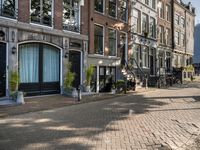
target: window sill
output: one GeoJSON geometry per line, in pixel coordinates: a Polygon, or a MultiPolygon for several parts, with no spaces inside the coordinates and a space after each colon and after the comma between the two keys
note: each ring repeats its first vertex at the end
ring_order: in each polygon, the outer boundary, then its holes
{"type": "Polygon", "coordinates": [[[18,21],[17,18],[13,18],[2,16],[0,16],[1,19],[3,19],[16,22],[18,21]]]}
{"type": "Polygon", "coordinates": [[[30,25],[37,27],[46,28],[47,29],[51,29],[52,31],[53,27],[54,26],[49,26],[35,23],[31,22],[30,25]]]}

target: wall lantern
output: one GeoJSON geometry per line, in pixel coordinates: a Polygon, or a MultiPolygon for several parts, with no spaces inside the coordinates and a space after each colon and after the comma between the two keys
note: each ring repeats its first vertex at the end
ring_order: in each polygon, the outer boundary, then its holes
{"type": "Polygon", "coordinates": [[[69,53],[70,52],[66,51],[64,57],[67,58],[69,57],[69,53]]]}
{"type": "Polygon", "coordinates": [[[15,46],[13,46],[12,49],[12,54],[15,54],[17,50],[15,46]]]}

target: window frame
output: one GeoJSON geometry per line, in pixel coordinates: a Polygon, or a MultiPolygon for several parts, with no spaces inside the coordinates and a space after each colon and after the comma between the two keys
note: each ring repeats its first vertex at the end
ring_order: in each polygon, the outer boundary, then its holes
{"type": "Polygon", "coordinates": [[[102,6],[103,4],[102,8],[103,6],[102,10],[103,8],[102,12],[99,11],[95,9],[95,2],[96,0],[94,2],[94,11],[101,14],[105,14],[105,0],[102,0],[103,3],[102,6]]]}
{"type": "MultiPolygon", "coordinates": [[[[30,0],[29,3],[29,11],[30,19],[29,20],[30,24],[32,24],[38,26],[49,28],[54,28],[54,0],[51,0],[51,25],[47,25],[35,22],[34,23],[31,19],[31,8],[32,0],[30,0]]],[[[40,1],[40,7],[41,5],[41,0],[40,1]]],[[[40,10],[41,12],[41,9],[40,10]]],[[[41,17],[40,18],[41,20],[41,17]]]]}
{"type": "Polygon", "coordinates": [[[14,16],[9,16],[3,15],[2,10],[1,11],[3,4],[0,5],[1,9],[0,10],[0,18],[3,18],[13,20],[17,20],[18,18],[18,1],[20,0],[12,0],[16,2],[13,3],[15,3],[15,7],[14,10],[15,8],[14,13],[15,13],[14,16]]]}
{"type": "Polygon", "coordinates": [[[112,2],[112,0],[108,0],[108,8],[109,6],[108,13],[109,17],[116,18],[117,18],[118,13],[116,12],[118,12],[117,9],[118,5],[117,4],[117,0],[114,1],[116,2],[112,2]],[[110,3],[115,4],[115,16],[112,16],[110,13],[110,3]]]}
{"type": "Polygon", "coordinates": [[[113,28],[110,28],[109,26],[108,30],[108,37],[109,43],[108,41],[109,44],[108,49],[109,47],[109,51],[108,56],[115,57],[117,56],[117,42],[118,44],[117,39],[117,30],[113,28]],[[115,32],[115,55],[110,55],[110,39],[114,39],[112,38],[110,38],[109,34],[111,33],[109,32],[110,30],[114,30],[115,32]]]}
{"type": "Polygon", "coordinates": [[[118,18],[122,21],[127,23],[128,21],[128,0],[119,0],[119,4],[118,8],[119,6],[119,11],[118,15],[121,15],[122,13],[121,14],[122,10],[121,12],[122,9],[126,11],[125,12],[126,17],[124,21],[122,18],[122,16],[118,16],[118,18]],[[125,8],[120,5],[120,1],[122,1],[126,2],[126,8],[125,8]]]}
{"type": "Polygon", "coordinates": [[[94,43],[95,41],[95,35],[96,37],[95,32],[95,26],[99,26],[103,28],[103,32],[102,39],[103,39],[102,42],[102,46],[103,50],[102,48],[102,54],[98,53],[96,53],[95,47],[95,43],[94,46],[94,55],[97,55],[104,56],[105,52],[105,27],[103,25],[95,23],[94,26],[94,43]]]}

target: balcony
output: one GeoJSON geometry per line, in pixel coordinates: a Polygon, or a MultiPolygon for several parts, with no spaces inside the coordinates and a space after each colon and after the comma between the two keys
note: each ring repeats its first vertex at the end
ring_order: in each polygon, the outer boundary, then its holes
{"type": "Polygon", "coordinates": [[[80,25],[68,23],[63,23],[63,30],[68,31],[79,33],[80,33],[81,28],[80,25]]]}

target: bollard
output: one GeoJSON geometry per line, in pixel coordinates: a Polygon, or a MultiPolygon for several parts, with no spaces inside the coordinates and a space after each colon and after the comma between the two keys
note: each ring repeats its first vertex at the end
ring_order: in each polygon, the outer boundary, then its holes
{"type": "Polygon", "coordinates": [[[78,101],[80,101],[82,97],[81,94],[81,90],[79,85],[78,90],[78,101]]]}

